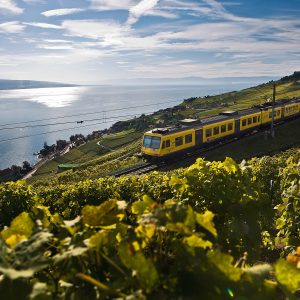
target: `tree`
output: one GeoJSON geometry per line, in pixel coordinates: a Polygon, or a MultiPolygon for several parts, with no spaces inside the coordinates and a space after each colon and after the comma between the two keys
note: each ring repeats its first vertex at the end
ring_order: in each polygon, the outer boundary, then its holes
{"type": "Polygon", "coordinates": [[[63,150],[67,145],[68,144],[66,140],[57,140],[56,143],[56,150],[59,151],[63,150]]]}
{"type": "Polygon", "coordinates": [[[28,161],[24,161],[22,167],[22,173],[25,174],[29,172],[33,169],[31,165],[28,161]]]}

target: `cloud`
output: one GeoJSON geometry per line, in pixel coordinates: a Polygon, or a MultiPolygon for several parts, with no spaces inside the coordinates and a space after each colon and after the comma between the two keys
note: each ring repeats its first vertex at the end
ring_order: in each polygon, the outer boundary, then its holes
{"type": "Polygon", "coordinates": [[[66,20],[62,22],[62,27],[66,30],[68,34],[75,36],[90,38],[100,40],[102,41],[104,46],[107,45],[119,45],[121,42],[121,37],[127,35],[129,28],[119,23],[112,20],[105,21],[91,20],[66,20]]]}
{"type": "Polygon", "coordinates": [[[99,10],[129,10],[129,8],[137,4],[138,2],[138,0],[92,0],[91,3],[91,8],[99,10]]]}
{"type": "Polygon", "coordinates": [[[165,18],[174,19],[178,18],[178,15],[177,14],[162,10],[156,9],[152,9],[145,12],[145,15],[150,16],[157,16],[165,18]]]}
{"type": "Polygon", "coordinates": [[[46,3],[46,0],[24,0],[22,1],[28,4],[38,4],[36,3],[42,4],[46,3]]]}
{"type": "Polygon", "coordinates": [[[60,9],[50,10],[40,13],[43,15],[47,17],[57,16],[61,16],[73,14],[85,11],[85,9],[79,8],[66,8],[64,9],[60,9]]]}
{"type": "Polygon", "coordinates": [[[167,10],[163,10],[155,7],[159,2],[161,0],[121,0],[123,1],[117,0],[92,0],[91,5],[91,9],[102,11],[119,10],[125,10],[129,12],[129,16],[127,24],[133,24],[137,22],[140,17],[144,15],[150,16],[158,16],[166,18],[173,18],[173,19],[177,17],[177,15],[167,10]]]}
{"type": "Polygon", "coordinates": [[[221,2],[214,0],[205,0],[194,2],[190,1],[172,0],[163,0],[160,8],[165,10],[172,11],[180,11],[186,14],[198,17],[203,15],[215,19],[220,19],[234,21],[248,21],[252,19],[250,18],[240,17],[233,14],[229,12],[225,9],[223,5],[238,5],[241,3],[232,3],[230,2],[221,4],[221,2]]]}
{"type": "Polygon", "coordinates": [[[173,59],[175,60],[169,60],[166,64],[159,61],[155,64],[145,62],[136,64],[136,66],[131,66],[130,70],[133,76],[139,77],[174,78],[188,77],[192,76],[209,78],[220,77],[230,77],[269,76],[288,74],[293,72],[295,68],[293,65],[297,62],[292,59],[285,60],[285,62],[277,62],[267,63],[257,60],[238,63],[232,61],[212,62],[199,62],[179,60],[173,59]]]}
{"type": "MultiPolygon", "coordinates": [[[[22,39],[17,39],[11,34],[6,35],[2,46],[10,53],[14,53],[14,47],[9,48],[9,43],[19,50],[14,55],[20,59],[14,60],[13,55],[10,61],[6,60],[3,64],[7,66],[14,63],[33,65],[42,68],[49,67],[73,75],[72,68],[87,70],[92,66],[102,63],[103,68],[99,68],[97,76],[125,76],[182,76],[217,76],[221,73],[225,76],[252,74],[258,75],[276,73],[289,73],[299,62],[300,22],[297,18],[285,15],[280,18],[246,17],[231,12],[230,6],[237,3],[210,0],[88,0],[86,8],[65,8],[43,11],[42,15],[49,17],[61,16],[86,11],[104,11],[123,10],[119,13],[92,14],[100,19],[87,19],[91,16],[86,13],[86,19],[66,18],[60,22],[39,23],[40,7],[37,12],[36,19],[32,17],[31,22],[23,23],[15,21],[0,24],[0,32],[10,33],[21,32],[27,25],[46,29],[41,36],[29,27],[22,39]],[[172,22],[162,22],[158,19],[149,18],[149,22],[136,23],[144,16],[156,16],[173,19],[172,22]],[[24,42],[31,47],[24,47],[24,53],[19,54],[24,42]],[[115,19],[106,19],[109,14],[115,19]],[[50,32],[54,28],[62,31],[50,32]],[[60,66],[68,64],[66,68],[60,66]]],[[[35,0],[22,0],[28,3],[35,0]]],[[[84,76],[90,76],[83,71],[84,76]]]]}
{"type": "Polygon", "coordinates": [[[72,45],[68,44],[51,45],[45,44],[42,44],[38,45],[38,48],[42,49],[51,50],[71,50],[75,48],[72,45]]]}
{"type": "Polygon", "coordinates": [[[18,33],[23,31],[26,26],[21,24],[20,22],[16,21],[10,21],[12,22],[0,23],[0,33],[18,33]]]}
{"type": "Polygon", "coordinates": [[[36,22],[24,22],[23,24],[31,26],[36,27],[47,29],[62,29],[62,27],[58,25],[46,23],[36,22]]]}
{"type": "Polygon", "coordinates": [[[67,43],[71,44],[74,42],[70,40],[60,39],[45,39],[44,41],[48,43],[61,44],[69,44],[67,43]]]}
{"type": "Polygon", "coordinates": [[[141,16],[145,15],[148,12],[152,10],[158,4],[159,0],[143,0],[138,3],[138,4],[134,6],[129,9],[129,19],[128,17],[127,23],[131,25],[137,22],[141,16]]]}
{"type": "Polygon", "coordinates": [[[21,14],[23,13],[23,9],[17,6],[17,4],[12,0],[0,0],[0,14],[4,14],[4,15],[8,13],[8,14],[12,14],[16,15],[21,14]]]}

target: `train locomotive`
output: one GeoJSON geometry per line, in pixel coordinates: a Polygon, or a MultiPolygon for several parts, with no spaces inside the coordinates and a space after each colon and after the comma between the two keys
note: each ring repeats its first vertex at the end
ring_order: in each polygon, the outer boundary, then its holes
{"type": "Polygon", "coordinates": [[[274,107],[269,103],[242,110],[234,111],[225,111],[217,115],[200,119],[186,119],[181,121],[179,125],[162,128],[155,128],[145,133],[143,138],[142,153],[144,157],[148,158],[162,159],[172,157],[184,152],[191,152],[196,149],[200,148],[204,148],[212,144],[221,142],[224,140],[242,136],[254,131],[269,127],[272,121],[274,108],[274,123],[280,122],[300,116],[300,99],[292,99],[294,100],[276,102],[274,107]]]}

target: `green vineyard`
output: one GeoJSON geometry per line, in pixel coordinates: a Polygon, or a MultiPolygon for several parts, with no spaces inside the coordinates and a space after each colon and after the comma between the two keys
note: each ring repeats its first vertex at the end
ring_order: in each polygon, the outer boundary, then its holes
{"type": "Polygon", "coordinates": [[[300,153],[298,148],[272,157],[255,158],[238,164],[229,157],[222,162],[211,162],[200,159],[188,168],[162,173],[154,172],[139,176],[109,177],[72,183],[29,186],[24,182],[1,184],[0,189],[0,224],[1,228],[0,285],[1,299],[128,299],[241,299],[297,299],[300,295],[300,194],[300,153]]]}

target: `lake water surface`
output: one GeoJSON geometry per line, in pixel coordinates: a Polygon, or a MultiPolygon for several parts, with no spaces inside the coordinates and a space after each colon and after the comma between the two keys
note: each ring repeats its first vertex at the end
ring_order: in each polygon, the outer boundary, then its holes
{"type": "Polygon", "coordinates": [[[33,154],[41,149],[45,141],[50,145],[54,143],[59,139],[68,139],[72,134],[81,133],[85,135],[93,131],[107,128],[117,121],[132,118],[141,114],[153,112],[163,108],[171,107],[182,102],[186,98],[216,94],[227,91],[238,90],[246,87],[246,84],[234,84],[225,86],[141,86],[106,86],[53,88],[10,90],[0,91],[0,170],[15,164],[21,165],[24,160],[34,163],[38,160],[33,154]],[[86,120],[82,125],[76,122],[86,120]],[[29,123],[21,123],[21,122],[35,121],[29,123]],[[36,127],[26,127],[30,125],[36,127]],[[140,106],[135,108],[132,106],[140,106]],[[68,124],[60,124],[68,122],[68,124]]]}

